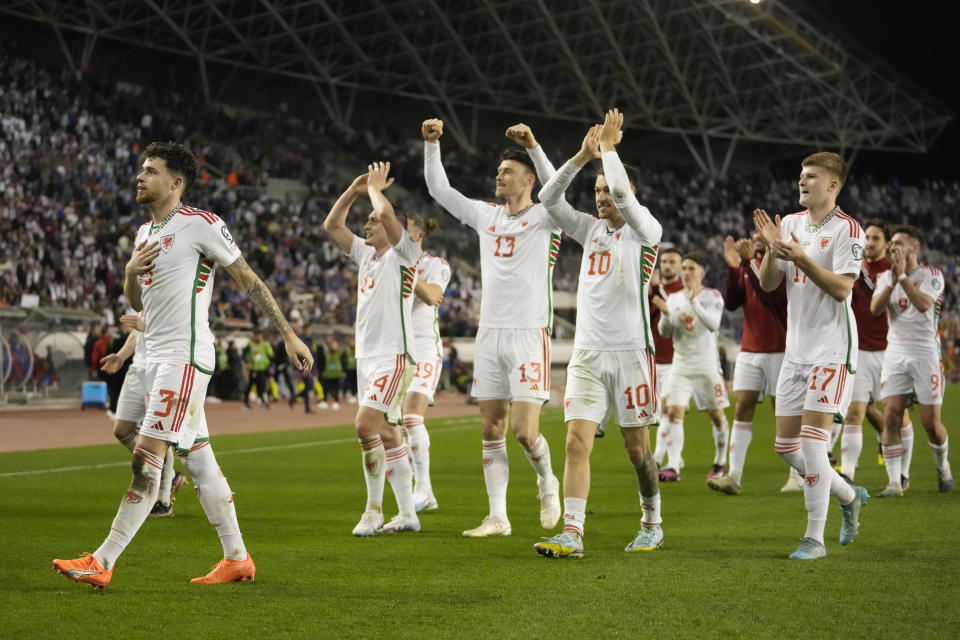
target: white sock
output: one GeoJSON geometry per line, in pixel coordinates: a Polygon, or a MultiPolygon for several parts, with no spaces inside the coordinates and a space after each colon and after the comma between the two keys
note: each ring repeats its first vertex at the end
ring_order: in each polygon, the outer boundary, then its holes
{"type": "Polygon", "coordinates": [[[654,456],[655,461],[659,467],[662,467],[667,453],[667,442],[670,438],[670,424],[668,419],[665,415],[661,415],[660,425],[657,429],[654,456]]]}
{"type": "Polygon", "coordinates": [[[901,464],[901,474],[909,479],[910,473],[910,465],[912,460],[912,456],[914,441],[914,433],[912,423],[908,423],[900,429],[901,439],[904,451],[901,464]]]}
{"type": "Polygon", "coordinates": [[[948,454],[949,436],[941,445],[936,445],[931,442],[929,444],[935,456],[936,465],[938,470],[944,470],[949,469],[948,454]]]}
{"type": "Polygon", "coordinates": [[[863,445],[862,428],[862,424],[844,424],[841,439],[841,473],[846,476],[852,481],[855,477],[856,467],[863,445]]]}
{"type": "Polygon", "coordinates": [[[837,441],[841,435],[843,424],[837,422],[833,422],[831,426],[830,433],[830,439],[828,449],[828,451],[833,451],[837,441]]]}
{"type": "Polygon", "coordinates": [[[668,420],[667,422],[669,429],[669,436],[666,443],[667,453],[667,467],[679,472],[682,465],[682,451],[684,443],[684,429],[682,420],[668,420]]]}
{"type": "Polygon", "coordinates": [[[775,450],[780,457],[784,459],[790,467],[802,476],[805,472],[804,458],[801,452],[801,445],[800,438],[782,438],[778,436],[775,439],[775,450]]]}
{"type": "Polygon", "coordinates": [[[739,484],[741,480],[744,467],[746,454],[750,443],[752,439],[752,423],[749,421],[738,421],[734,420],[733,427],[730,438],[729,453],[729,457],[730,465],[728,474],[733,480],[739,484]]]}
{"type": "Polygon", "coordinates": [[[720,426],[712,425],[712,431],[715,444],[715,455],[713,465],[726,465],[727,453],[730,437],[730,428],[726,416],[723,416],[720,426]]]}
{"type": "Polygon", "coordinates": [[[564,498],[563,531],[572,533],[581,537],[583,536],[585,517],[586,499],[570,498],[564,498]]]}
{"type": "Polygon", "coordinates": [[[376,435],[368,438],[361,438],[360,443],[362,451],[362,460],[367,490],[366,510],[373,510],[382,511],[382,506],[385,478],[385,450],[380,436],[376,435]]]}
{"type": "Polygon", "coordinates": [[[195,491],[208,520],[216,529],[223,548],[224,558],[234,560],[245,560],[248,554],[243,541],[238,522],[232,492],[226,479],[221,471],[211,447],[207,444],[192,450],[183,459],[184,466],[191,476],[195,486],[195,491]]]}
{"type": "Polygon", "coordinates": [[[490,514],[507,521],[506,496],[509,477],[509,465],[505,439],[492,441],[482,440],[482,458],[485,483],[488,495],[490,514]]]}
{"type": "Polygon", "coordinates": [[[93,554],[105,570],[111,570],[120,554],[130,542],[149,514],[156,500],[161,472],[163,465],[163,458],[140,448],[135,448],[133,463],[135,469],[140,464],[140,475],[134,474],[134,479],[125,494],[111,527],[111,531],[104,542],[93,554]],[[138,458],[142,458],[142,465],[138,458]]]}
{"type": "Polygon", "coordinates": [[[832,479],[827,447],[830,437],[830,431],[809,425],[801,425],[800,444],[805,469],[803,490],[805,504],[808,514],[808,522],[805,537],[811,538],[823,544],[824,540],[824,529],[827,517],[827,512],[832,479]]]}
{"type": "Polygon", "coordinates": [[[889,483],[900,485],[901,481],[902,463],[903,447],[900,443],[891,445],[882,445],[883,455],[889,483]]]}
{"type": "Polygon", "coordinates": [[[549,445],[541,433],[530,450],[524,449],[528,459],[541,480],[545,480],[550,479],[554,475],[552,471],[549,445]]]}
{"type": "Polygon", "coordinates": [[[641,525],[654,526],[658,526],[662,524],[661,513],[660,515],[661,497],[660,491],[652,496],[645,496],[640,494],[641,509],[643,515],[641,525]]]}
{"type": "Polygon", "coordinates": [[[414,468],[415,494],[423,498],[427,498],[433,494],[432,489],[429,470],[430,464],[430,439],[424,424],[424,416],[414,414],[405,414],[403,418],[403,425],[408,437],[410,451],[412,455],[414,468]]]}
{"type": "Polygon", "coordinates": [[[169,506],[171,501],[170,498],[174,473],[174,462],[175,456],[174,447],[168,447],[164,460],[164,466],[161,475],[157,501],[161,502],[164,506],[169,506]]]}
{"type": "Polygon", "coordinates": [[[385,451],[385,469],[396,499],[400,515],[407,517],[415,517],[415,513],[412,488],[412,469],[409,461],[406,447],[401,444],[401,446],[385,451]]]}

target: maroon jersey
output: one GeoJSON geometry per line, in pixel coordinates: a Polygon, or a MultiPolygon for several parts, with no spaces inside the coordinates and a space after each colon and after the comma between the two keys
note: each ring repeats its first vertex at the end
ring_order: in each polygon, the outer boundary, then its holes
{"type": "Polygon", "coordinates": [[[776,289],[768,292],[761,287],[757,273],[762,259],[757,258],[753,263],[744,260],[738,268],[727,267],[727,285],[724,297],[726,309],[733,311],[742,305],[744,310],[744,323],[741,351],[760,353],[780,353],[785,351],[787,317],[787,305],[786,284],[783,280],[776,289]]]}
{"type": "Polygon", "coordinates": [[[884,351],[887,347],[888,320],[886,310],[879,316],[874,316],[870,310],[870,303],[875,289],[878,276],[883,272],[890,269],[891,260],[886,256],[874,262],[863,261],[860,274],[854,284],[852,298],[852,309],[857,323],[859,339],[858,344],[859,349],[863,351],[884,351]]]}
{"type": "Polygon", "coordinates": [[[676,281],[659,285],[655,287],[650,287],[649,292],[650,321],[655,350],[655,364],[671,364],[674,350],[671,338],[661,336],[658,329],[658,323],[661,312],[652,302],[653,296],[658,295],[665,300],[667,295],[683,290],[683,285],[679,277],[676,281]]]}

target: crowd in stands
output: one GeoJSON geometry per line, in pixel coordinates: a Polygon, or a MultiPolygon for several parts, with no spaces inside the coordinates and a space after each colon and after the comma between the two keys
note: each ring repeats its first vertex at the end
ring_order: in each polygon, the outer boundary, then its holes
{"type": "MultiPolygon", "coordinates": [[[[189,204],[213,211],[225,219],[249,263],[259,272],[286,314],[299,324],[352,326],[356,311],[357,268],[328,241],[321,223],[336,197],[371,159],[390,159],[398,184],[389,193],[399,210],[434,211],[442,227],[424,246],[453,262],[453,276],[440,310],[441,332],[449,337],[475,334],[481,301],[476,235],[431,203],[423,179],[422,144],[418,129],[381,124],[368,131],[339,131],[323,121],[290,117],[282,106],[271,114],[252,114],[237,108],[209,107],[173,93],[87,75],[79,80],[66,69],[51,69],[17,55],[8,45],[0,44],[0,305],[19,305],[25,293],[37,296],[40,305],[79,307],[100,312],[106,325],[114,325],[127,306],[122,293],[122,273],[144,213],[134,200],[134,182],[142,146],[153,140],[179,140],[191,147],[202,160],[203,178],[189,196],[189,204]],[[268,199],[265,188],[270,177],[298,180],[309,187],[305,198],[268,199]]],[[[713,259],[705,283],[722,288],[725,273],[721,245],[724,236],[749,234],[753,207],[789,213],[797,208],[794,177],[777,177],[761,172],[711,179],[694,168],[686,172],[642,165],[638,197],[664,225],[663,245],[697,250],[713,259]]],[[[841,196],[841,206],[862,220],[877,217],[896,223],[907,221],[930,232],[925,261],[943,270],[946,284],[942,328],[944,352],[960,362],[960,316],[957,299],[960,288],[960,179],[926,180],[911,184],[875,181],[868,175],[853,175],[841,196]]],[[[491,198],[494,164],[507,140],[491,140],[475,155],[461,151],[445,136],[443,161],[453,185],[470,197],[491,198]]],[[[211,316],[248,319],[257,327],[264,324],[245,295],[228,276],[218,278],[211,316]]],[[[575,290],[580,263],[580,247],[565,239],[554,277],[555,289],[575,290]]],[[[582,211],[594,212],[592,175],[583,175],[573,185],[567,198],[582,211]]],[[[576,140],[542,140],[549,156],[559,167],[576,140]]],[[[359,202],[348,223],[359,234],[368,209],[359,202]]],[[[727,323],[732,336],[738,334],[735,316],[727,323]]]]}

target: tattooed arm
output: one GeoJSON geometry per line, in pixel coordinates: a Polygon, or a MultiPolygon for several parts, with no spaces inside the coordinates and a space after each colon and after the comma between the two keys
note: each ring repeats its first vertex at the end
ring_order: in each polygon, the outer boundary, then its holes
{"type": "Polygon", "coordinates": [[[313,357],[309,349],[297,336],[285,318],[271,293],[256,273],[252,270],[242,256],[226,268],[227,272],[239,283],[260,312],[266,317],[281,335],[285,343],[286,351],[299,370],[305,372],[311,370],[313,366],[313,357]]]}

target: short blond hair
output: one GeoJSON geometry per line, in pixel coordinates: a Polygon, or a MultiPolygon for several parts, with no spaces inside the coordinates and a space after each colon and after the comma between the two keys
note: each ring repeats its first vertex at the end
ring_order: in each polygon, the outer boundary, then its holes
{"type": "Polygon", "coordinates": [[[847,168],[845,160],[838,154],[831,152],[817,152],[804,158],[801,164],[803,167],[814,166],[822,168],[835,173],[838,177],[842,188],[847,176],[847,168]]]}

